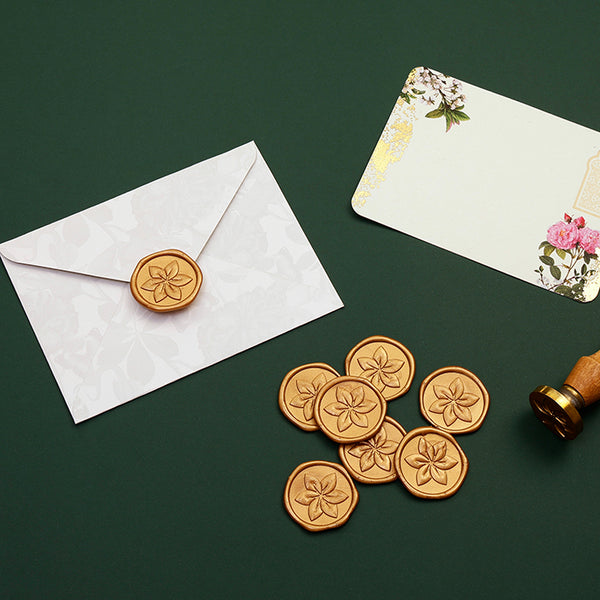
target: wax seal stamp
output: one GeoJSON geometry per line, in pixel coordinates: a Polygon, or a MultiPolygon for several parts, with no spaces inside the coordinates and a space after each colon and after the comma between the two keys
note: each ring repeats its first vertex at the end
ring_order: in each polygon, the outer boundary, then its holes
{"type": "Polygon", "coordinates": [[[451,435],[431,427],[422,427],[410,431],[401,442],[395,455],[395,466],[400,479],[410,493],[421,498],[432,499],[440,499],[448,497],[456,493],[464,481],[468,468],[468,461],[463,451],[451,435]]]}
{"type": "Polygon", "coordinates": [[[548,386],[539,386],[530,395],[530,404],[535,414],[550,430],[563,439],[574,439],[583,430],[583,421],[580,413],[582,409],[594,403],[600,399],[600,351],[588,356],[584,356],[579,359],[561,387],[558,391],[548,386]]]}
{"type": "Polygon", "coordinates": [[[304,528],[310,531],[319,531],[338,527],[346,523],[358,502],[358,492],[348,473],[338,464],[322,461],[313,461],[299,465],[288,478],[284,493],[284,505],[291,518],[304,528]]]}
{"type": "Polygon", "coordinates": [[[352,348],[345,359],[346,375],[365,378],[373,384],[387,401],[400,397],[408,391],[413,380],[415,371],[415,360],[410,351],[402,344],[390,338],[382,336],[373,336],[365,339],[352,348]]]}
{"type": "Polygon", "coordinates": [[[386,416],[382,426],[376,434],[367,440],[351,444],[344,444],[339,446],[339,455],[342,462],[352,477],[361,483],[372,484],[386,483],[396,480],[398,476],[394,464],[394,457],[399,444],[406,434],[404,428],[391,417],[386,416]]]}
{"type": "Polygon", "coordinates": [[[289,372],[282,381],[279,392],[279,406],[284,415],[294,424],[307,431],[315,431],[320,428],[314,418],[314,402],[319,390],[328,382],[340,376],[332,367],[324,363],[310,363],[296,368],[289,372]]]}
{"type": "Polygon", "coordinates": [[[476,431],[482,424],[487,414],[489,407],[489,393],[481,381],[471,372],[461,367],[452,366],[438,369],[425,378],[420,387],[420,407],[422,415],[434,426],[448,433],[458,434],[476,431]]]}
{"type": "Polygon", "coordinates": [[[143,306],[153,311],[160,312],[167,312],[181,309],[187,306],[197,297],[202,281],[202,273],[195,261],[183,252],[178,250],[166,250],[149,255],[139,261],[131,277],[130,284],[131,291],[135,299],[143,306]]]}
{"type": "Polygon", "coordinates": [[[383,423],[387,406],[385,401],[377,389],[366,380],[358,377],[343,376],[332,380],[325,384],[319,391],[315,400],[314,417],[320,429],[331,439],[339,443],[349,443],[361,441],[370,438],[379,430],[383,423]]]}

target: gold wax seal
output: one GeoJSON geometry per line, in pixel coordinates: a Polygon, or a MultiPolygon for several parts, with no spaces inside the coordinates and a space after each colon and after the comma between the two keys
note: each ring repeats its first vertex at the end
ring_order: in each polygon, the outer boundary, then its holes
{"type": "Polygon", "coordinates": [[[390,417],[386,415],[382,426],[374,436],[366,440],[352,444],[344,444],[339,446],[339,454],[341,461],[353,478],[362,483],[371,484],[387,483],[396,480],[398,476],[394,464],[395,453],[406,432],[402,426],[390,417]]]}
{"type": "Polygon", "coordinates": [[[358,377],[343,376],[333,379],[320,388],[315,400],[314,417],[319,427],[330,439],[342,444],[358,442],[370,438],[381,428],[386,412],[387,404],[377,389],[366,380],[358,377]]]}
{"type": "Polygon", "coordinates": [[[346,523],[358,502],[358,492],[350,477],[341,465],[324,461],[313,461],[299,465],[288,478],[284,493],[284,505],[291,518],[304,528],[310,531],[319,531],[338,527],[346,523]]]}
{"type": "Polygon", "coordinates": [[[183,252],[178,250],[166,250],[154,253],[140,260],[131,277],[130,284],[131,291],[135,299],[143,306],[153,311],[160,312],[167,312],[181,309],[189,305],[197,296],[203,279],[201,270],[193,259],[183,252]]]}
{"type": "Polygon", "coordinates": [[[464,481],[468,468],[468,460],[458,444],[451,435],[431,427],[421,427],[409,432],[400,443],[395,455],[395,466],[400,479],[410,493],[421,498],[432,499],[439,499],[448,497],[456,493],[464,481]]]}
{"type": "Polygon", "coordinates": [[[311,363],[296,368],[289,372],[284,378],[279,391],[279,406],[284,415],[294,424],[307,431],[317,431],[319,427],[314,418],[314,402],[318,392],[327,382],[340,376],[333,368],[324,363],[311,363]]]}
{"type": "Polygon", "coordinates": [[[401,396],[407,392],[413,380],[415,372],[415,361],[411,352],[400,342],[384,336],[373,336],[365,339],[352,348],[345,359],[346,375],[365,378],[373,384],[386,400],[392,400],[401,396]]]}
{"type": "Polygon", "coordinates": [[[428,375],[422,383],[420,389],[420,406],[422,414],[432,425],[448,433],[457,434],[472,432],[478,429],[482,424],[487,414],[489,407],[489,393],[481,381],[471,372],[461,367],[452,366],[439,369],[428,375]]]}

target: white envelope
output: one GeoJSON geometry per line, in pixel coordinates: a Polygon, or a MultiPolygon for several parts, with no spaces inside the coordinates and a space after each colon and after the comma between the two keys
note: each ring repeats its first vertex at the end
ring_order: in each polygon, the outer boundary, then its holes
{"type": "Polygon", "coordinates": [[[256,146],[252,141],[233,150],[167,176],[98,205],[0,245],[0,255],[76,424],[342,307],[343,305],[256,146]],[[134,301],[128,282],[137,263],[144,256],[164,249],[179,249],[198,261],[204,277],[199,295],[189,307],[177,312],[153,313],[134,301]]]}

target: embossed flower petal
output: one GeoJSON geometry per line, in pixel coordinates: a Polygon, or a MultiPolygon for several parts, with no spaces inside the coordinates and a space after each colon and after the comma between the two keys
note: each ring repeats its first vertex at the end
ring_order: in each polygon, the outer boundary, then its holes
{"type": "Polygon", "coordinates": [[[374,456],[375,462],[378,467],[386,471],[391,471],[391,461],[388,455],[375,451],[374,456]]]}
{"type": "Polygon", "coordinates": [[[348,429],[352,425],[352,420],[350,416],[350,411],[348,410],[343,411],[338,417],[337,422],[337,427],[339,432],[342,432],[348,429]]]}
{"type": "Polygon", "coordinates": [[[365,414],[371,412],[374,408],[378,406],[378,403],[374,401],[364,397],[360,404],[355,405],[353,410],[358,413],[365,414]]]}
{"type": "Polygon", "coordinates": [[[455,403],[453,408],[456,415],[459,419],[465,422],[472,422],[472,416],[471,411],[467,407],[461,406],[458,402],[455,403]]]}
{"type": "Polygon", "coordinates": [[[458,462],[457,460],[450,457],[446,457],[444,458],[439,460],[435,462],[435,466],[440,469],[446,470],[450,469],[455,466],[458,462]]]}
{"type": "Polygon", "coordinates": [[[320,374],[316,376],[314,380],[312,381],[312,385],[316,393],[317,392],[318,392],[323,385],[327,382],[327,379],[324,373],[320,373],[320,374]]]}
{"type": "Polygon", "coordinates": [[[433,461],[436,462],[442,459],[446,455],[447,449],[447,445],[445,441],[441,441],[433,444],[433,448],[434,452],[433,461]]]}
{"type": "Polygon", "coordinates": [[[295,501],[303,505],[307,506],[319,495],[315,492],[310,490],[305,490],[299,494],[295,499],[295,501]]]}
{"type": "Polygon", "coordinates": [[[385,386],[392,387],[396,388],[401,387],[401,382],[397,375],[393,373],[387,373],[383,370],[381,370],[378,375],[380,380],[385,386]]]}
{"type": "Polygon", "coordinates": [[[389,374],[398,372],[402,367],[405,364],[403,360],[397,359],[390,359],[383,365],[381,370],[385,373],[389,374]]]}
{"type": "Polygon", "coordinates": [[[373,358],[369,357],[361,357],[357,359],[359,365],[364,372],[369,370],[374,372],[373,373],[379,369],[379,365],[373,358]]]}
{"type": "Polygon", "coordinates": [[[308,394],[312,395],[314,391],[312,386],[310,382],[298,379],[296,382],[296,387],[299,392],[304,394],[308,394]]]}
{"type": "Polygon", "coordinates": [[[450,426],[451,425],[457,420],[457,416],[454,411],[453,408],[454,408],[453,404],[449,404],[444,410],[443,414],[443,418],[446,425],[446,426],[450,426]]]}
{"type": "Polygon", "coordinates": [[[382,427],[376,434],[372,440],[373,441],[369,440],[373,445],[373,446],[377,447],[385,443],[387,439],[387,435],[385,429],[385,427],[382,427]]]}
{"type": "Polygon", "coordinates": [[[361,458],[365,453],[372,451],[372,447],[365,443],[359,443],[352,446],[348,451],[349,454],[357,458],[361,458]]]}
{"type": "Polygon", "coordinates": [[[334,490],[326,495],[326,498],[329,503],[335,504],[339,504],[348,499],[348,494],[340,490],[334,490]]]}
{"type": "Polygon", "coordinates": [[[453,398],[457,399],[461,397],[464,392],[464,384],[461,378],[457,377],[450,383],[449,387],[453,398]]]}
{"type": "Polygon", "coordinates": [[[298,408],[304,408],[307,402],[311,399],[312,395],[304,394],[299,394],[295,396],[294,396],[290,402],[288,403],[292,406],[298,408]]]}
{"type": "Polygon", "coordinates": [[[320,494],[321,490],[321,486],[319,480],[314,476],[309,473],[305,473],[304,478],[304,483],[305,489],[314,491],[320,494]]]}
{"type": "Polygon", "coordinates": [[[324,411],[333,416],[339,416],[345,413],[349,410],[348,406],[339,402],[334,402],[323,408],[324,411]]]}
{"type": "Polygon", "coordinates": [[[306,420],[308,421],[314,418],[314,398],[311,398],[304,404],[303,409],[303,415],[305,419],[306,420]]]}
{"type": "Polygon", "coordinates": [[[414,454],[405,458],[405,461],[412,467],[417,469],[425,465],[429,464],[429,462],[425,457],[420,454],[414,454]]]}
{"type": "Polygon", "coordinates": [[[368,470],[372,468],[375,464],[375,452],[372,448],[371,450],[363,454],[360,459],[360,468],[363,472],[368,470]]]}
{"type": "Polygon", "coordinates": [[[154,289],[153,296],[155,302],[158,303],[165,299],[167,296],[167,294],[165,290],[165,285],[166,284],[162,283],[154,289]]]}
{"type": "Polygon", "coordinates": [[[443,414],[445,409],[452,401],[446,398],[442,398],[433,402],[429,408],[429,411],[438,414],[443,414]]]}
{"type": "Polygon", "coordinates": [[[327,515],[333,518],[337,518],[338,514],[338,510],[337,505],[329,503],[326,498],[321,498],[321,502],[320,505],[323,512],[327,515]]]}
{"type": "Polygon", "coordinates": [[[156,287],[162,284],[162,280],[158,279],[148,279],[140,288],[146,291],[154,291],[156,287]]]}
{"type": "Polygon", "coordinates": [[[335,489],[337,482],[337,478],[335,473],[330,473],[321,480],[321,490],[322,494],[327,494],[335,489]]]}
{"type": "Polygon", "coordinates": [[[374,360],[377,362],[380,367],[386,364],[389,358],[387,353],[383,346],[379,346],[376,350],[373,356],[374,360]]]}
{"type": "MultiPolygon", "coordinates": [[[[357,407],[365,402],[365,391],[363,385],[355,387],[351,390],[351,394],[352,400],[351,406],[357,407]]],[[[371,400],[367,402],[372,402],[371,400]]]]}
{"type": "Polygon", "coordinates": [[[150,267],[149,265],[149,271],[152,278],[155,279],[165,280],[166,278],[166,274],[164,270],[162,268],[155,265],[151,265],[150,267]]]}
{"type": "Polygon", "coordinates": [[[338,402],[344,404],[346,407],[350,407],[353,403],[351,391],[345,387],[339,385],[336,389],[336,398],[338,402]]]}
{"type": "Polygon", "coordinates": [[[447,475],[445,470],[441,470],[436,467],[437,466],[432,464],[430,467],[430,473],[432,478],[437,482],[443,485],[447,485],[447,475]]]}
{"type": "Polygon", "coordinates": [[[310,520],[313,521],[323,514],[321,503],[321,497],[319,496],[310,503],[308,512],[310,520]]]}
{"type": "Polygon", "coordinates": [[[182,294],[180,288],[172,285],[168,282],[167,281],[164,285],[166,294],[172,299],[177,300],[181,300],[182,294]]]}
{"type": "Polygon", "coordinates": [[[453,395],[451,391],[448,387],[440,385],[433,385],[434,393],[438,398],[442,399],[453,400],[453,395]]]}
{"type": "Polygon", "coordinates": [[[432,477],[431,472],[431,466],[429,462],[427,464],[418,469],[416,479],[418,485],[423,485],[431,480],[432,477]]]}
{"type": "Polygon", "coordinates": [[[467,393],[463,393],[461,397],[457,400],[457,404],[459,404],[464,407],[468,407],[472,406],[478,402],[480,398],[475,394],[467,393]]]}
{"type": "Polygon", "coordinates": [[[166,278],[170,280],[172,278],[176,276],[179,272],[179,267],[177,261],[174,260],[167,265],[164,270],[165,272],[166,278]]]}
{"type": "Polygon", "coordinates": [[[366,428],[369,424],[368,418],[363,414],[362,414],[356,410],[350,410],[349,412],[351,420],[356,426],[366,428]]]}
{"type": "Polygon", "coordinates": [[[379,452],[386,455],[390,455],[395,454],[395,450],[396,451],[398,446],[398,442],[392,441],[386,441],[385,443],[380,446],[377,447],[378,452],[379,452]]]}
{"type": "Polygon", "coordinates": [[[419,439],[418,444],[418,449],[419,453],[425,457],[427,456],[427,443],[425,439],[422,435],[419,439]]]}
{"type": "Polygon", "coordinates": [[[174,285],[181,287],[189,283],[194,280],[193,279],[186,275],[180,274],[173,277],[169,278],[169,282],[174,285]]]}

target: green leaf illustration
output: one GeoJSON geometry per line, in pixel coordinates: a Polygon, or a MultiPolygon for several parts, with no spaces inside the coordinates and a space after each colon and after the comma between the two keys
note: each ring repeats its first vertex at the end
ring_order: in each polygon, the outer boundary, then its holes
{"type": "Polygon", "coordinates": [[[542,241],[538,247],[538,249],[542,249],[544,247],[550,246],[554,247],[547,241],[542,241]]]}
{"type": "Polygon", "coordinates": [[[549,244],[548,245],[544,247],[544,253],[546,256],[550,256],[556,249],[555,247],[549,244]]]}
{"type": "Polygon", "coordinates": [[[466,121],[470,120],[470,117],[463,112],[457,109],[457,110],[452,111],[453,116],[459,121],[466,121]]]}
{"type": "Polygon", "coordinates": [[[587,265],[585,263],[582,267],[581,272],[582,275],[585,275],[588,269],[587,265]]]}
{"type": "Polygon", "coordinates": [[[539,258],[541,262],[542,262],[547,265],[552,266],[554,265],[554,259],[549,256],[543,255],[542,254],[539,258]]]}
{"type": "Polygon", "coordinates": [[[571,291],[571,290],[568,286],[564,285],[560,285],[555,288],[555,290],[556,292],[563,295],[568,295],[571,291]]]}
{"type": "Polygon", "coordinates": [[[559,268],[555,265],[552,265],[550,268],[550,272],[553,277],[558,280],[561,278],[561,272],[559,268]]]}
{"type": "Polygon", "coordinates": [[[451,115],[447,112],[445,112],[446,124],[446,131],[447,133],[450,129],[453,123],[453,121],[451,115]]]}
{"type": "Polygon", "coordinates": [[[566,253],[564,250],[557,248],[556,251],[557,255],[562,259],[564,260],[566,257],[566,253]]]}
{"type": "Polygon", "coordinates": [[[437,118],[441,117],[445,114],[443,109],[438,108],[431,111],[425,115],[425,117],[430,118],[437,118]]]}

